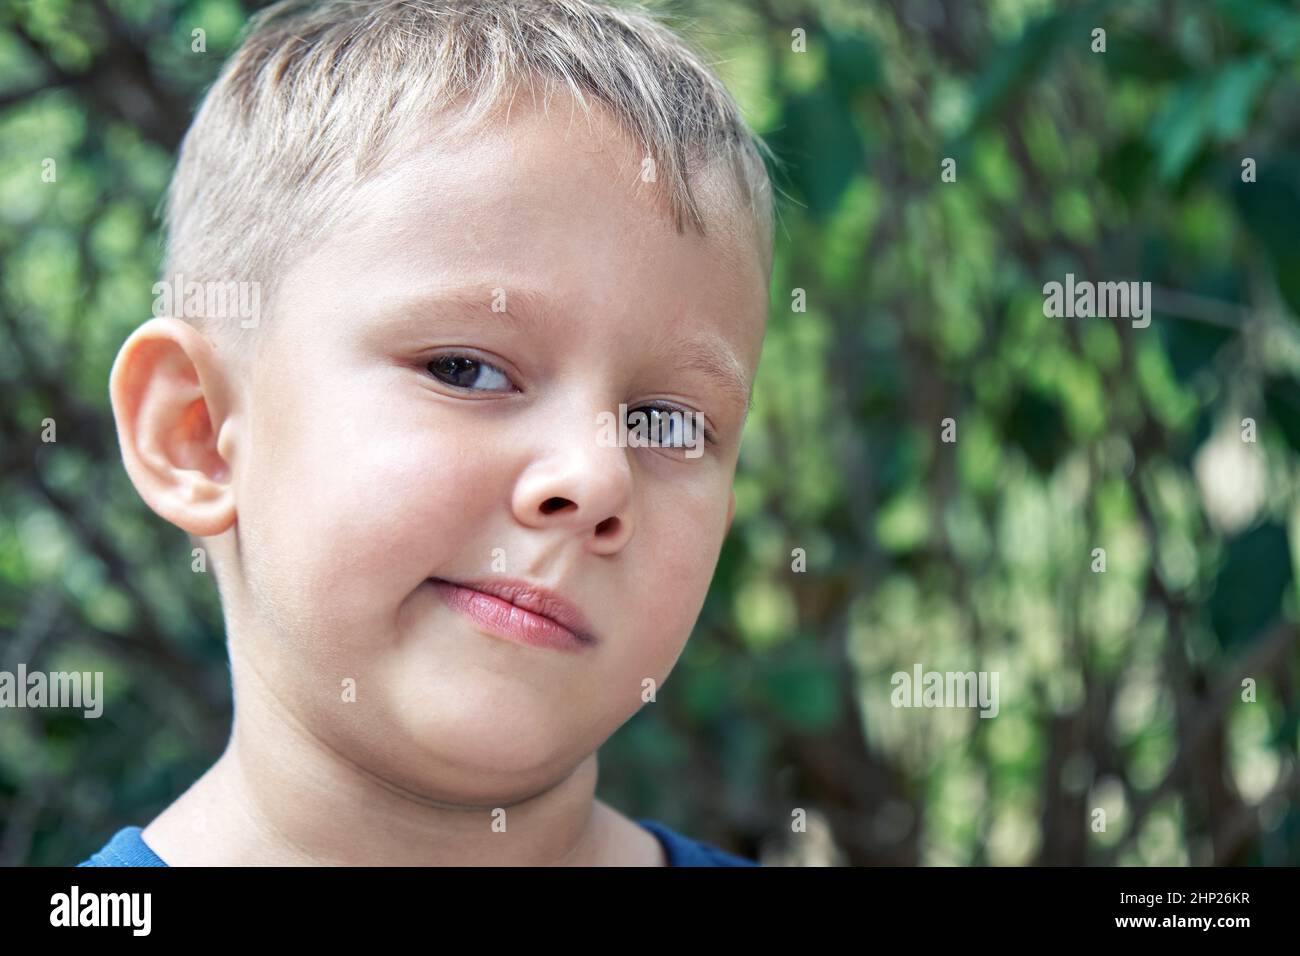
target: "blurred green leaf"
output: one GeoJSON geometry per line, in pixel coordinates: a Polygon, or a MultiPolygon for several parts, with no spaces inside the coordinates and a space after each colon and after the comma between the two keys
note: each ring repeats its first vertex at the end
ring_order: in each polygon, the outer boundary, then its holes
{"type": "Polygon", "coordinates": [[[871,42],[864,36],[831,32],[825,38],[827,53],[827,73],[837,96],[848,105],[859,92],[877,87],[882,77],[879,56],[871,42]]]}
{"type": "Polygon", "coordinates": [[[1291,557],[1285,527],[1274,523],[1266,523],[1240,535],[1229,542],[1225,560],[1218,573],[1209,603],[1212,625],[1224,649],[1234,649],[1256,638],[1279,614],[1283,596],[1292,577],[1291,557]]]}
{"type": "Polygon", "coordinates": [[[1186,383],[1211,364],[1224,346],[1235,334],[1233,330],[1224,326],[1187,317],[1167,315],[1154,311],[1153,322],[1163,339],[1170,364],[1179,383],[1186,383]]]}
{"type": "Polygon", "coordinates": [[[791,643],[791,649],[763,661],[758,681],[767,702],[785,720],[805,731],[818,731],[833,725],[842,714],[842,699],[837,678],[833,670],[808,650],[808,638],[791,643]]]}
{"type": "Polygon", "coordinates": [[[823,219],[833,213],[840,198],[865,163],[865,149],[848,107],[830,90],[824,88],[791,97],[782,112],[780,127],[767,138],[775,153],[789,163],[788,174],[796,195],[807,202],[813,214],[823,219]]]}
{"type": "Polygon", "coordinates": [[[1233,192],[1244,221],[1270,258],[1278,287],[1294,318],[1300,319],[1300,204],[1300,191],[1296,170],[1300,168],[1300,157],[1290,155],[1258,162],[1256,182],[1235,182],[1233,192]]]}
{"type": "Polygon", "coordinates": [[[1143,139],[1129,136],[1103,157],[1100,172],[1102,180],[1130,203],[1138,201],[1144,193],[1155,161],[1155,155],[1143,139]]]}
{"type": "Polygon", "coordinates": [[[1265,404],[1271,421],[1277,425],[1291,448],[1300,451],[1300,383],[1291,378],[1271,378],[1265,385],[1264,392],[1265,404]]]}
{"type": "Polygon", "coordinates": [[[971,132],[986,126],[1018,92],[1030,86],[1049,65],[1058,61],[1062,48],[1072,41],[1077,41],[1085,51],[1089,40],[1088,23],[1102,4],[1090,4],[1072,11],[1051,13],[1030,24],[1016,39],[1005,45],[988,58],[986,67],[973,83],[974,109],[971,124],[971,132]]]}
{"type": "Polygon", "coordinates": [[[1269,62],[1264,56],[1254,56],[1228,64],[1209,75],[1184,84],[1165,103],[1150,125],[1148,139],[1157,156],[1158,174],[1167,184],[1181,178],[1201,150],[1214,143],[1234,139],[1240,135],[1272,72],[1269,62]]]}
{"type": "Polygon", "coordinates": [[[1042,474],[1049,474],[1071,446],[1064,415],[1060,406],[1055,400],[1033,389],[1022,389],[1010,408],[1003,425],[1004,434],[1011,443],[1022,450],[1036,469],[1042,474]]]}

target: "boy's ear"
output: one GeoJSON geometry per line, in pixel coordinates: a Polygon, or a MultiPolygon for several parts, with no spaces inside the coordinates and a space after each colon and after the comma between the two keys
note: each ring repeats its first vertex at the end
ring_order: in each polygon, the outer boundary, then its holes
{"type": "Polygon", "coordinates": [[[230,410],[229,383],[213,345],[195,328],[178,318],[153,318],[139,327],[120,348],[110,376],[110,397],[125,468],[140,495],[154,512],[189,533],[203,538],[220,534],[234,524],[235,510],[231,470],[223,452],[222,427],[230,410]]]}

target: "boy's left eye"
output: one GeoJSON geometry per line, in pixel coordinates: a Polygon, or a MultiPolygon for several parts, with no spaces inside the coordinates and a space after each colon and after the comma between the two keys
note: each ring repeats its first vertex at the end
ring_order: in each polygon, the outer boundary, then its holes
{"type": "Polygon", "coordinates": [[[504,372],[491,364],[461,355],[446,355],[437,357],[428,363],[427,368],[434,377],[453,387],[471,390],[494,391],[506,391],[512,388],[511,382],[504,372]]]}

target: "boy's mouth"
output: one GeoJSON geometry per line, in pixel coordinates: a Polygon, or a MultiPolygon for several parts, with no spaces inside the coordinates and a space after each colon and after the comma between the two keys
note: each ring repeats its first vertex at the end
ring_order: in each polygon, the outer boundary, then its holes
{"type": "Polygon", "coordinates": [[[503,637],[540,647],[572,651],[587,649],[599,643],[581,611],[574,605],[552,591],[520,580],[500,578],[461,582],[431,577],[430,582],[444,603],[468,616],[483,628],[503,637]]]}

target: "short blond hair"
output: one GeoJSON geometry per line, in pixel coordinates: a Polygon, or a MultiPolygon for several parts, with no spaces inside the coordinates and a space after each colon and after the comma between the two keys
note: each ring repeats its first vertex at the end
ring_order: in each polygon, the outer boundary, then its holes
{"type": "Polygon", "coordinates": [[[770,274],[774,210],[766,163],[772,153],[746,125],[735,102],[698,53],[643,7],[617,6],[591,0],[282,0],[252,17],[242,43],[224,66],[185,136],[167,200],[165,276],[212,284],[258,278],[265,301],[292,251],[319,236],[340,213],[352,191],[374,173],[400,143],[410,143],[413,127],[455,104],[462,125],[483,118],[520,84],[538,81],[570,91],[586,109],[588,97],[602,103],[654,162],[655,181],[680,233],[685,222],[703,234],[707,212],[694,186],[701,170],[722,163],[727,181],[754,221],[766,271],[770,274]]]}

